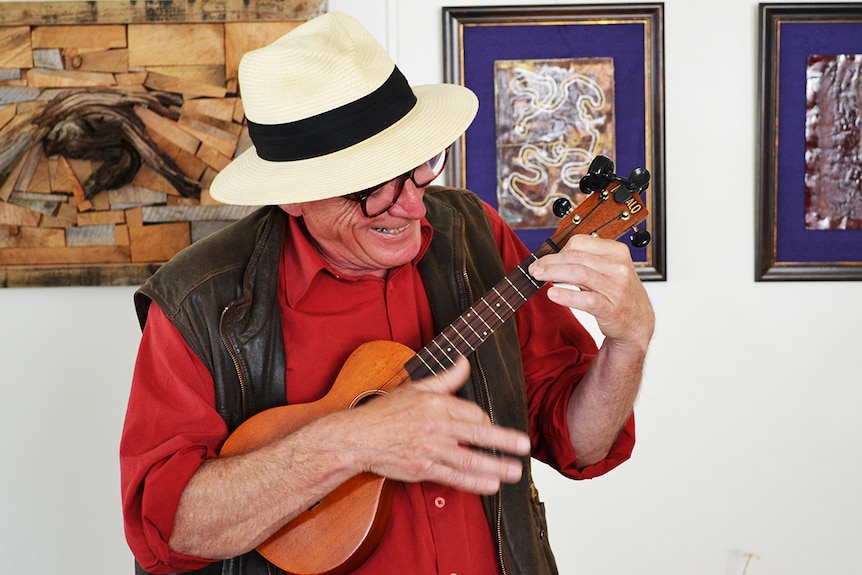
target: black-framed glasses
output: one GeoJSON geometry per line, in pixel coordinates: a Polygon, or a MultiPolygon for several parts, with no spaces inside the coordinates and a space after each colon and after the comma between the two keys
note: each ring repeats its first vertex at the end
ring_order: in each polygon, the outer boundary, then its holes
{"type": "Polygon", "coordinates": [[[344,198],[360,203],[363,214],[369,218],[378,216],[389,210],[398,200],[408,179],[418,188],[424,188],[440,175],[448,158],[449,150],[448,146],[444,151],[406,173],[382,184],[343,196],[344,198]]]}

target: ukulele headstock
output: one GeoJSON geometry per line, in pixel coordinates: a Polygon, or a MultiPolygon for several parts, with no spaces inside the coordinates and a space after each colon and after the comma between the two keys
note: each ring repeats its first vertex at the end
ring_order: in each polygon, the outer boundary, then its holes
{"type": "Polygon", "coordinates": [[[614,173],[614,162],[608,158],[600,155],[593,158],[587,174],[580,179],[580,190],[588,196],[575,208],[568,199],[558,199],[554,205],[554,214],[564,219],[549,241],[560,248],[574,234],[588,234],[609,239],[617,239],[627,231],[631,231],[629,239],[634,247],[645,247],[652,238],[646,229],[638,229],[637,225],[647,217],[648,211],[639,194],[648,188],[650,177],[649,171],[641,167],[634,168],[626,179],[614,173]]]}

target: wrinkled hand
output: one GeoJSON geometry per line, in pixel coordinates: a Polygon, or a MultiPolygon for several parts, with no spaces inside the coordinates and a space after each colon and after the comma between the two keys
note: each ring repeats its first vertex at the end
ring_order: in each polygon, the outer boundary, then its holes
{"type": "Polygon", "coordinates": [[[571,237],[560,252],[544,256],[529,266],[529,272],[535,279],[576,286],[579,290],[551,286],[547,296],[555,303],[584,311],[595,317],[599,328],[605,337],[620,342],[631,342],[645,347],[652,335],[654,327],[654,313],[648,296],[637,274],[627,245],[618,241],[597,238],[589,235],[576,235],[571,237]]]}
{"type": "Polygon", "coordinates": [[[528,435],[522,432],[493,425],[479,406],[454,395],[467,379],[470,367],[466,359],[460,357],[456,365],[441,375],[402,385],[389,395],[377,398],[352,410],[361,423],[361,435],[350,448],[355,450],[362,469],[378,475],[406,482],[430,481],[479,494],[491,494],[498,490],[501,482],[518,482],[522,473],[521,461],[513,457],[488,453],[478,447],[516,455],[527,455],[531,449],[528,435]]]}

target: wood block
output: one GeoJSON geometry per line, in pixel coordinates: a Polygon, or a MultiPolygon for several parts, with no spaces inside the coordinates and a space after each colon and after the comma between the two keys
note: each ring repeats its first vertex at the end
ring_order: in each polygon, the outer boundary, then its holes
{"type": "Polygon", "coordinates": [[[226,123],[234,122],[234,114],[239,98],[204,98],[199,99],[184,101],[181,107],[181,114],[191,113],[197,117],[208,117],[226,123]]]}
{"type": "Polygon", "coordinates": [[[93,211],[78,214],[77,221],[77,226],[89,226],[110,224],[112,225],[125,223],[125,211],[119,210],[110,210],[108,211],[93,211]]]}
{"type": "Polygon", "coordinates": [[[225,74],[223,65],[189,65],[185,66],[147,66],[146,71],[150,74],[155,74],[169,76],[186,82],[190,84],[200,84],[217,88],[221,90],[225,90],[225,74]]]}
{"type": "MultiPolygon", "coordinates": [[[[35,100],[29,101],[23,101],[18,103],[18,116],[24,115],[28,113],[40,113],[42,109],[44,109],[47,104],[47,101],[35,100]]],[[[38,90],[37,88],[33,88],[33,90],[38,90]]]]}
{"type": "MultiPolygon", "coordinates": [[[[241,124],[233,122],[231,118],[225,119],[220,119],[213,116],[200,113],[193,111],[190,106],[181,109],[181,113],[178,122],[182,125],[192,126],[201,131],[205,131],[218,138],[235,141],[237,136],[239,136],[243,129],[241,124]]],[[[194,100],[190,102],[224,102],[224,99],[206,99],[204,100],[194,100]]]]}
{"type": "Polygon", "coordinates": [[[123,73],[127,73],[129,68],[128,61],[128,49],[116,49],[94,52],[89,52],[83,51],[77,48],[72,48],[64,51],[65,65],[66,69],[78,71],[103,72],[116,74],[123,73]]]}
{"type": "Polygon", "coordinates": [[[198,199],[194,198],[185,197],[179,196],[168,196],[166,204],[167,206],[176,207],[182,206],[185,207],[189,206],[200,207],[200,203],[198,199]]]}
{"type": "Polygon", "coordinates": [[[227,92],[223,85],[220,86],[179,77],[149,71],[144,85],[152,90],[164,91],[184,94],[184,98],[210,97],[215,98],[223,98],[227,92]]]}
{"type": "MultiPolygon", "coordinates": [[[[77,224],[78,215],[78,211],[74,203],[65,202],[59,205],[59,209],[54,216],[43,216],[40,222],[40,227],[49,228],[64,228],[73,226],[77,224]]],[[[72,202],[75,202],[73,197],[72,202]]]]}
{"type": "MultiPolygon", "coordinates": [[[[191,153],[162,136],[160,133],[148,130],[148,133],[156,146],[166,155],[171,158],[180,170],[191,179],[196,181],[199,180],[207,166],[204,162],[197,158],[191,153]]],[[[197,141],[199,148],[201,142],[197,141]]]]}
{"type": "Polygon", "coordinates": [[[40,97],[41,92],[38,88],[25,86],[0,86],[0,104],[4,105],[17,103],[34,101],[40,97]]]}
{"type": "Polygon", "coordinates": [[[126,263],[130,261],[129,248],[125,246],[96,246],[92,247],[33,248],[4,251],[2,257],[2,263],[8,265],[88,265],[118,263],[126,263]]]}
{"type": "Polygon", "coordinates": [[[208,169],[208,165],[202,160],[195,155],[190,154],[184,150],[180,150],[178,154],[173,158],[178,168],[192,180],[199,181],[204,173],[208,169]]]}
{"type": "Polygon", "coordinates": [[[7,2],[0,11],[0,24],[14,24],[22,22],[41,24],[54,24],[67,22],[107,24],[111,23],[183,21],[192,22],[279,20],[306,20],[325,10],[325,0],[227,0],[200,2],[189,0],[167,2],[163,1],[142,2],[74,0],[59,2],[7,2]]]}
{"type": "Polygon", "coordinates": [[[268,45],[282,36],[300,24],[300,22],[285,21],[281,22],[257,22],[239,22],[225,23],[225,61],[226,77],[232,79],[237,77],[238,66],[241,58],[248,51],[268,45]]]}
{"type": "Polygon", "coordinates": [[[216,173],[215,170],[209,169],[202,182],[202,186],[200,198],[200,202],[203,207],[205,205],[210,206],[225,205],[220,202],[212,198],[209,188],[212,181],[216,173]],[[206,185],[203,185],[205,181],[206,185]]]}
{"type": "Polygon", "coordinates": [[[15,190],[15,186],[26,162],[26,157],[22,157],[15,166],[9,173],[5,180],[0,185],[0,200],[6,202],[15,190]]]}
{"type": "Polygon", "coordinates": [[[73,170],[68,170],[63,167],[60,162],[59,157],[54,157],[49,159],[49,161],[56,161],[56,167],[53,172],[51,186],[53,192],[58,192],[73,193],[74,189],[74,185],[69,177],[73,170]]]}
{"type": "Polygon", "coordinates": [[[64,64],[60,49],[56,48],[42,48],[33,50],[33,56],[34,68],[43,68],[56,70],[60,70],[64,69],[64,64]]]}
{"type": "Polygon", "coordinates": [[[56,26],[36,26],[32,28],[31,39],[33,48],[71,48],[107,50],[113,48],[123,48],[127,47],[126,36],[126,26],[122,25],[58,25],[56,26]]]}
{"type": "Polygon", "coordinates": [[[179,195],[179,193],[170,182],[148,164],[143,164],[136,174],[131,184],[135,186],[148,189],[170,195],[179,195]]]}
{"type": "Polygon", "coordinates": [[[64,157],[60,155],[60,169],[65,170],[66,172],[66,176],[72,185],[72,190],[78,210],[82,212],[93,209],[93,203],[83,197],[85,193],[68,160],[64,157]]]}
{"type": "Polygon", "coordinates": [[[207,64],[224,65],[224,24],[180,23],[178,24],[129,24],[128,30],[129,66],[135,66],[209,65],[207,64]]]}
{"type": "Polygon", "coordinates": [[[233,121],[239,124],[243,124],[245,119],[244,111],[244,107],[241,98],[237,98],[233,116],[233,121]]]}
{"type": "Polygon", "coordinates": [[[160,137],[169,141],[175,145],[193,155],[195,154],[200,144],[199,140],[178,126],[177,122],[156,113],[149,109],[139,106],[135,106],[134,111],[145,125],[150,136],[155,141],[160,137]]]}
{"type": "MultiPolygon", "coordinates": [[[[71,188],[63,191],[74,192],[74,185],[87,180],[98,167],[98,164],[91,160],[85,159],[67,158],[63,156],[58,156],[59,160],[59,166],[62,166],[64,160],[71,170],[67,172],[67,177],[72,177],[71,188]]],[[[58,179],[62,176],[58,175],[58,179]]]]}
{"type": "Polygon", "coordinates": [[[129,226],[124,224],[115,226],[115,245],[120,246],[129,246],[130,242],[129,233],[129,226]]]}
{"type": "Polygon", "coordinates": [[[139,227],[129,227],[131,261],[136,263],[151,262],[163,262],[168,260],[181,250],[190,244],[190,225],[185,222],[158,224],[139,227]]]}
{"type": "Polygon", "coordinates": [[[16,192],[11,195],[9,200],[10,202],[27,201],[35,201],[61,203],[67,202],[69,200],[69,196],[65,194],[56,194],[36,192],[16,192]]]}
{"type": "Polygon", "coordinates": [[[94,225],[71,227],[66,230],[66,244],[70,247],[99,246],[111,246],[115,245],[114,230],[115,225],[94,225]]]}
{"type": "Polygon", "coordinates": [[[4,127],[15,117],[17,110],[17,105],[11,104],[0,107],[0,131],[4,127]]]}
{"type": "Polygon", "coordinates": [[[29,226],[34,227],[38,226],[41,218],[41,214],[17,205],[6,202],[0,202],[0,224],[16,226],[29,226]]]}
{"type": "Polygon", "coordinates": [[[136,207],[131,209],[125,210],[125,221],[129,227],[139,227],[143,226],[143,211],[142,207],[136,207]]]}
{"type": "Polygon", "coordinates": [[[237,148],[233,157],[237,157],[254,145],[249,135],[247,126],[244,126],[243,131],[238,139],[237,148]]]}
{"type": "Polygon", "coordinates": [[[142,208],[144,223],[158,223],[192,221],[217,221],[238,220],[256,211],[260,207],[252,206],[218,205],[220,206],[152,206],[142,208]]]}
{"type": "Polygon", "coordinates": [[[38,166],[42,152],[42,145],[36,145],[29,148],[24,155],[22,168],[14,185],[14,191],[27,191],[28,188],[38,166]]]}
{"type": "Polygon", "coordinates": [[[5,68],[0,68],[0,82],[4,85],[16,84],[15,80],[16,81],[21,80],[22,76],[21,69],[15,68],[11,69],[5,68]]]}
{"type": "Polygon", "coordinates": [[[112,209],[110,198],[110,194],[102,192],[93,197],[90,201],[92,206],[92,209],[98,211],[104,211],[112,209]]]}
{"type": "MultiPolygon", "coordinates": [[[[48,158],[42,153],[40,153],[37,166],[27,188],[27,192],[49,194],[53,191],[51,181],[50,168],[48,158]]],[[[42,146],[36,146],[37,149],[41,150],[42,146]]]]}
{"type": "Polygon", "coordinates": [[[239,124],[227,123],[212,119],[208,122],[204,116],[197,116],[187,113],[181,116],[177,124],[205,144],[217,150],[228,158],[232,158],[236,149],[238,136],[243,128],[239,124]]]}
{"type": "Polygon", "coordinates": [[[146,71],[136,71],[138,72],[119,73],[114,75],[118,86],[128,87],[129,86],[138,85],[143,86],[147,76],[146,71]]]}
{"type": "Polygon", "coordinates": [[[10,198],[8,203],[17,205],[46,216],[53,216],[59,211],[60,202],[47,200],[41,198],[37,199],[30,197],[21,197],[24,195],[15,191],[10,198]]]}
{"type": "Polygon", "coordinates": [[[231,161],[231,157],[222,153],[215,148],[210,146],[203,142],[196,155],[200,159],[209,166],[219,171],[223,170],[231,161]]]}
{"type": "Polygon", "coordinates": [[[18,226],[0,225],[0,248],[5,249],[14,249],[38,247],[61,247],[65,246],[65,232],[60,229],[48,229],[24,226],[18,226]]]}
{"type": "Polygon", "coordinates": [[[0,27],[0,68],[33,68],[30,26],[13,26],[11,27],[0,27]]]}
{"type": "Polygon", "coordinates": [[[120,188],[109,190],[106,193],[110,200],[111,209],[120,210],[128,209],[133,207],[154,204],[164,204],[167,196],[163,193],[131,185],[127,185],[120,188]]]}
{"type": "Polygon", "coordinates": [[[27,81],[29,86],[39,88],[64,88],[103,87],[115,85],[116,81],[112,74],[97,72],[80,72],[61,70],[52,70],[40,68],[38,69],[32,69],[27,71],[27,81]]]}

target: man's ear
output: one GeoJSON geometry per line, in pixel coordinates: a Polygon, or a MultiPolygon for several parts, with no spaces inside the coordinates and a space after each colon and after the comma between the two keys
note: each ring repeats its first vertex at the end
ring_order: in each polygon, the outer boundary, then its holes
{"type": "Polygon", "coordinates": [[[301,204],[280,204],[279,206],[283,211],[292,216],[297,217],[301,217],[302,213],[301,204]]]}

